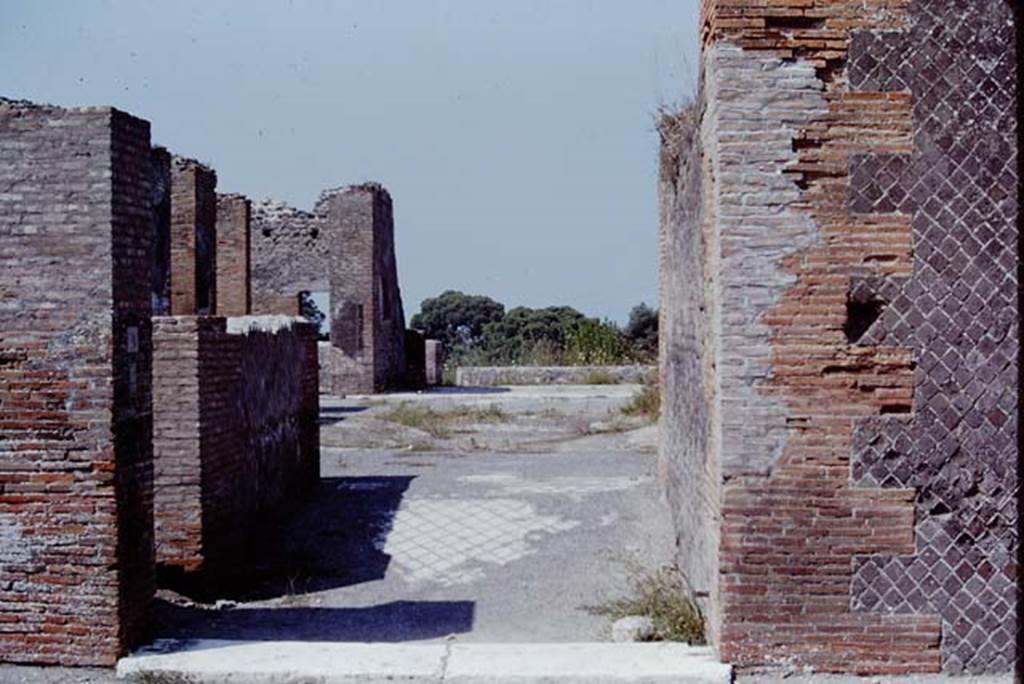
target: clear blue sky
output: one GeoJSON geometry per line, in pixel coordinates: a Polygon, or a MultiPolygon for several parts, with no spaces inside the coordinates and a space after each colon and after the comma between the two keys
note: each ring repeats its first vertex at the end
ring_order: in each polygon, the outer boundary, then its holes
{"type": "Polygon", "coordinates": [[[624,320],[630,307],[641,300],[655,303],[657,276],[656,134],[652,123],[659,103],[680,101],[694,89],[699,0],[395,0],[195,2],[0,0],[0,95],[65,105],[111,104],[152,121],[154,141],[215,166],[221,190],[279,199],[309,209],[322,189],[367,180],[384,182],[394,197],[400,280],[408,316],[416,312],[422,299],[450,288],[490,295],[509,306],[567,304],[593,315],[624,320]]]}

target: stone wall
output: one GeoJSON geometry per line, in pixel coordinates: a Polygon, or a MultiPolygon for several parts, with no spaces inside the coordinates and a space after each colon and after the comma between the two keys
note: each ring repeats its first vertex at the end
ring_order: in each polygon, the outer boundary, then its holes
{"type": "MultiPolygon", "coordinates": [[[[706,600],[711,633],[722,657],[744,668],[800,668],[867,673],[1008,670],[1013,662],[1016,614],[1017,430],[1017,48],[1014,16],[1005,0],[966,4],[949,0],[782,0],[704,0],[701,232],[692,231],[693,220],[670,220],[670,228],[694,244],[678,251],[679,263],[694,266],[686,250],[702,250],[708,305],[683,328],[668,324],[667,383],[693,399],[694,364],[673,369],[672,348],[711,349],[707,442],[687,443],[695,418],[663,423],[663,469],[700,479],[709,470],[694,472],[702,451],[708,454],[718,496],[708,496],[718,528],[699,566],[716,568],[706,600]]],[[[674,486],[681,537],[703,534],[684,487],[674,486]]],[[[694,302],[676,298],[676,316],[688,321],[694,302]]]]}
{"type": "Polygon", "coordinates": [[[152,515],[150,267],[153,233],[151,206],[151,156],[148,123],[110,108],[61,109],[0,100],[0,626],[0,660],[71,665],[109,665],[140,639],[154,589],[152,515]]]}
{"type": "Polygon", "coordinates": [[[561,385],[594,383],[599,380],[603,383],[609,382],[622,383],[641,383],[653,380],[657,377],[657,369],[649,366],[496,366],[492,367],[457,367],[456,372],[456,385],[467,387],[483,387],[505,385],[561,385]]]}
{"type": "Polygon", "coordinates": [[[246,544],[270,516],[285,510],[318,478],[318,408],[316,339],[312,324],[285,317],[249,317],[235,318],[186,316],[154,318],[154,438],[156,481],[155,510],[157,559],[160,564],[213,577],[228,572],[243,554],[246,544]]]}
{"type": "Polygon", "coordinates": [[[251,312],[250,259],[250,201],[243,196],[236,194],[217,194],[216,236],[216,284],[217,316],[245,316],[251,312]]]}
{"type": "Polygon", "coordinates": [[[253,313],[261,314],[297,315],[299,292],[327,292],[330,288],[328,277],[328,256],[330,249],[341,247],[326,231],[322,197],[312,212],[298,210],[283,203],[266,200],[255,203],[252,208],[252,227],[251,250],[253,313]]]}
{"type": "Polygon", "coordinates": [[[444,364],[444,347],[442,342],[438,340],[428,339],[424,341],[424,354],[425,358],[424,375],[425,384],[428,386],[439,386],[443,384],[444,364]]]}
{"type": "Polygon", "coordinates": [[[178,315],[212,314],[216,309],[216,228],[217,210],[216,187],[217,179],[214,171],[192,159],[173,157],[171,163],[170,231],[171,237],[171,314],[178,315]]]}
{"type": "Polygon", "coordinates": [[[253,208],[252,267],[253,309],[256,313],[299,314],[299,295],[303,292],[329,292],[331,344],[320,360],[332,378],[327,390],[335,392],[374,392],[403,385],[405,377],[404,320],[395,256],[391,197],[381,185],[367,184],[323,192],[311,213],[276,202],[259,202],[253,208]]]}

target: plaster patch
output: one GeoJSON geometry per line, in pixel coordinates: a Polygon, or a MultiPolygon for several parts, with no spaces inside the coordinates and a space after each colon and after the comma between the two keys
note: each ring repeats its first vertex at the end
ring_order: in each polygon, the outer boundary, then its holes
{"type": "Polygon", "coordinates": [[[504,498],[489,499],[406,499],[398,511],[386,540],[376,540],[379,549],[391,556],[395,568],[402,577],[413,582],[429,581],[448,586],[476,581],[484,577],[487,565],[502,566],[536,552],[536,546],[548,536],[573,529],[581,523],[558,516],[540,515],[528,501],[504,498]]]}
{"type": "Polygon", "coordinates": [[[502,493],[514,495],[542,495],[568,497],[575,499],[606,492],[623,491],[639,486],[640,480],[634,477],[555,477],[543,481],[526,479],[510,474],[494,474],[492,475],[471,475],[460,477],[459,480],[466,483],[491,485],[500,488],[502,493]]]}

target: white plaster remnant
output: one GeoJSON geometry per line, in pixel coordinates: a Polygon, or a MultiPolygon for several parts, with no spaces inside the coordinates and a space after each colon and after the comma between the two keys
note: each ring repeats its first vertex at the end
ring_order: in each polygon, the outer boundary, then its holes
{"type": "Polygon", "coordinates": [[[567,531],[579,526],[580,522],[557,516],[546,516],[538,513],[528,501],[503,498],[487,499],[406,499],[399,509],[385,540],[377,539],[378,548],[390,556],[398,573],[406,579],[415,582],[427,581],[449,586],[477,581],[485,575],[485,564],[502,566],[535,552],[537,542],[545,536],[567,531]]]}
{"type": "Polygon", "coordinates": [[[473,484],[487,484],[499,487],[504,494],[515,495],[546,495],[572,498],[577,500],[585,496],[609,492],[629,490],[642,484],[637,477],[579,477],[571,476],[551,478],[543,481],[526,479],[512,474],[492,474],[490,475],[469,475],[458,478],[460,481],[473,484]]]}
{"type": "Polygon", "coordinates": [[[308,323],[305,318],[280,315],[260,315],[258,316],[244,316],[230,317],[226,319],[226,331],[231,334],[238,334],[245,335],[255,332],[274,333],[288,329],[296,323],[308,323]]]}
{"type": "Polygon", "coordinates": [[[33,559],[32,547],[24,536],[22,527],[5,515],[0,515],[0,570],[8,566],[30,564],[33,559]]]}

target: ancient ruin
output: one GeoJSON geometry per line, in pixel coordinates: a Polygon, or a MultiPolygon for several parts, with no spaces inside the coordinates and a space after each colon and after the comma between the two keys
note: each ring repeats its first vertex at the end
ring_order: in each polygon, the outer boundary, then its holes
{"type": "Polygon", "coordinates": [[[397,275],[391,196],[379,184],[366,184],[323,192],[312,213],[269,201],[256,204],[253,214],[252,278],[254,313],[298,315],[301,293],[329,292],[330,345],[321,345],[322,363],[330,383],[324,389],[335,393],[356,392],[370,393],[406,384],[404,337],[405,321],[397,275]]]}
{"type": "Polygon", "coordinates": [[[663,415],[661,461],[676,517],[681,563],[708,616],[708,629],[722,659],[748,669],[791,668],[879,674],[930,671],[1003,672],[1016,661],[1018,442],[1019,17],[1008,1],[900,0],[895,2],[704,0],[702,98],[694,109],[663,121],[662,208],[663,415]]]}
{"type": "MultiPolygon", "coordinates": [[[[649,515],[658,497],[636,490],[622,537],[650,542],[675,559],[700,610],[691,612],[719,658],[742,674],[1007,673],[1019,657],[1019,298],[1021,9],[1006,0],[702,0],[701,92],[691,108],[665,114],[660,125],[660,367],[465,367],[455,383],[474,387],[376,402],[340,396],[442,385],[445,359],[440,343],[404,326],[391,193],[375,182],[327,190],[310,212],[223,191],[213,168],[152,144],[149,122],[110,107],[66,108],[0,98],[0,662],[108,667],[149,637],[158,582],[211,586],[242,570],[253,543],[320,491],[348,505],[306,509],[331,523],[299,539],[330,575],[325,592],[383,578],[393,558],[408,563],[410,585],[425,576],[484,581],[479,565],[522,559],[533,536],[576,530],[603,543],[617,511],[574,520],[522,498],[619,501],[646,472],[654,490],[653,442],[633,450],[626,426],[653,436],[652,420],[623,418],[626,386],[579,394],[584,419],[559,412],[575,388],[492,388],[527,381],[580,386],[598,372],[609,385],[661,380],[657,470],[673,516],[657,538],[649,515]],[[448,483],[420,474],[444,460],[472,496],[451,498],[448,483]],[[352,438],[352,463],[320,448],[321,429],[352,438]],[[314,294],[326,298],[327,341],[306,309],[314,294]],[[363,568],[330,567],[349,549],[363,568]],[[388,438],[388,462],[363,437],[388,438]],[[407,489],[418,490],[418,511],[399,506],[407,489]],[[465,532],[451,559],[434,550],[465,532]],[[491,425],[482,446],[470,424],[491,425]],[[473,462],[507,469],[474,473],[473,462]]],[[[459,594],[406,602],[402,577],[393,601],[368,607],[309,606],[288,618],[314,631],[361,614],[366,641],[435,639],[470,631],[478,608],[459,594]]],[[[533,599],[575,601],[568,591],[546,586],[533,599]]],[[[516,581],[534,591],[535,568],[521,566],[516,581]]],[[[506,613],[479,613],[503,629],[506,613]]]]}
{"type": "MultiPolygon", "coordinates": [[[[0,99],[0,233],[3,237],[0,271],[0,473],[0,623],[0,661],[108,666],[145,636],[158,568],[205,584],[238,569],[248,543],[265,522],[286,512],[318,478],[319,363],[315,327],[297,315],[298,293],[283,286],[268,295],[267,277],[277,262],[267,257],[265,222],[257,241],[250,238],[250,201],[239,194],[217,194],[217,174],[205,165],[150,146],[149,123],[111,108],[61,108],[0,99]],[[248,316],[251,310],[293,315],[248,316]]],[[[395,268],[390,196],[371,183],[325,194],[324,242],[333,241],[306,285],[329,284],[333,297],[331,366],[335,388],[373,391],[405,381],[404,318],[395,268]]],[[[295,265],[288,255],[277,254],[282,271],[295,265]]]]}

